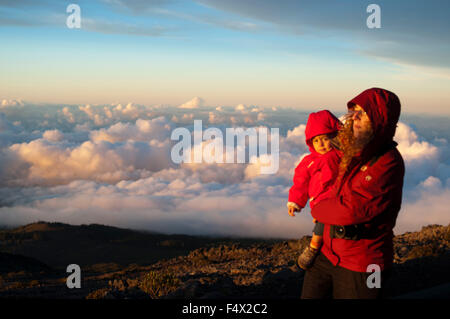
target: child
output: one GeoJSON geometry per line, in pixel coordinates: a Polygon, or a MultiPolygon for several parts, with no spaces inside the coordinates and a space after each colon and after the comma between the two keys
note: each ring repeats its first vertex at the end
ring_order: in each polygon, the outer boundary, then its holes
{"type": "MultiPolygon", "coordinates": [[[[290,188],[287,206],[289,215],[295,216],[294,211],[300,212],[305,205],[308,199],[311,208],[320,201],[330,196],[331,191],[338,172],[340,156],[331,144],[331,140],[337,133],[340,126],[340,122],[332,113],[327,110],[323,110],[316,113],[312,113],[309,115],[305,131],[306,141],[311,153],[303,158],[296,168],[293,180],[293,186],[290,188]]],[[[305,270],[311,267],[315,258],[319,251],[322,244],[323,225],[315,220],[315,225],[312,238],[309,246],[302,253],[298,259],[298,265],[305,270]]]]}

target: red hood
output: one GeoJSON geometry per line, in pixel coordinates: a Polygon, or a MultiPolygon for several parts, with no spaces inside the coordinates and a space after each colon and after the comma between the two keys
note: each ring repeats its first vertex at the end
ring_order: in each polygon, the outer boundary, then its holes
{"type": "Polygon", "coordinates": [[[387,90],[379,88],[372,88],[364,91],[347,103],[348,108],[350,108],[357,104],[361,106],[368,115],[374,130],[374,139],[365,147],[364,151],[370,150],[370,153],[376,152],[382,145],[388,144],[393,141],[397,124],[400,114],[401,105],[398,97],[393,93],[387,90]]]}
{"type": "Polygon", "coordinates": [[[315,136],[325,134],[334,133],[338,131],[340,127],[340,122],[330,111],[326,110],[320,111],[309,115],[305,131],[306,142],[311,152],[315,152],[314,148],[311,141],[315,136]]]}

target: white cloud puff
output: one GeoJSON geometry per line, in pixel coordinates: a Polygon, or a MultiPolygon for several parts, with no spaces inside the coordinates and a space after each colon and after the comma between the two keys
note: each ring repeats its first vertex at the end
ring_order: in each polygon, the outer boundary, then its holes
{"type": "Polygon", "coordinates": [[[402,155],[403,159],[408,163],[413,163],[417,161],[425,161],[434,160],[438,155],[438,148],[431,144],[426,141],[420,141],[416,133],[407,125],[399,121],[394,140],[398,143],[398,149],[402,155]]]}
{"type": "Polygon", "coordinates": [[[91,140],[95,142],[102,141],[107,141],[113,143],[130,140],[137,141],[149,141],[154,139],[162,141],[170,137],[171,130],[173,129],[173,125],[162,116],[149,120],[136,119],[135,124],[119,122],[105,129],[91,131],[90,136],[91,140]]]}
{"type": "Polygon", "coordinates": [[[424,140],[421,140],[411,127],[399,121],[394,139],[398,144],[398,149],[404,159],[406,168],[406,173],[405,184],[409,187],[416,185],[430,176],[436,176],[439,165],[442,161],[438,147],[424,140]]]}
{"type": "Polygon", "coordinates": [[[127,179],[137,179],[148,176],[153,171],[157,171],[170,166],[170,151],[168,143],[164,144],[159,143],[130,141],[113,144],[105,141],[87,141],[79,145],[73,145],[69,143],[50,141],[46,139],[38,139],[27,143],[15,144],[9,147],[8,156],[16,158],[17,163],[24,163],[29,169],[21,171],[22,179],[13,179],[8,175],[3,177],[1,184],[21,186],[65,184],[77,179],[91,180],[99,182],[114,183],[127,179]]]}
{"type": "Polygon", "coordinates": [[[22,100],[18,99],[2,99],[0,105],[0,109],[4,108],[13,107],[20,107],[24,106],[24,102],[22,100]]]}
{"type": "Polygon", "coordinates": [[[204,105],[204,101],[202,98],[198,97],[194,97],[194,98],[180,105],[179,108],[184,109],[194,109],[202,107],[204,105]]]}
{"type": "Polygon", "coordinates": [[[43,133],[43,138],[49,141],[55,142],[62,141],[64,138],[64,134],[60,131],[56,129],[54,130],[48,130],[43,133]]]}

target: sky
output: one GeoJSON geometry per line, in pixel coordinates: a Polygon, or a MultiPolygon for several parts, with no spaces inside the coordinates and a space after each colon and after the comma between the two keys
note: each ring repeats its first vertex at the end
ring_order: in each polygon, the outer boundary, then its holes
{"type": "Polygon", "coordinates": [[[381,28],[368,29],[366,21],[371,14],[367,12],[368,1],[328,1],[209,0],[97,0],[72,2],[80,6],[81,28],[67,28],[66,21],[71,14],[66,12],[69,1],[2,0],[0,4],[0,36],[5,45],[0,54],[0,82],[2,99],[19,99],[35,103],[74,104],[129,103],[179,105],[197,96],[203,99],[206,105],[234,106],[240,103],[267,106],[291,107],[305,110],[324,106],[335,111],[341,110],[350,97],[369,87],[383,87],[397,93],[403,102],[404,111],[410,113],[429,113],[450,115],[450,48],[448,11],[450,4],[446,1],[379,1],[381,28]]]}
{"type": "MultiPolygon", "coordinates": [[[[74,2],[81,8],[81,29],[71,29],[66,26],[68,1],[0,0],[0,37],[4,45],[0,53],[0,226],[16,226],[38,221],[84,224],[95,223],[167,233],[292,238],[310,234],[313,226],[308,206],[294,218],[287,216],[286,202],[295,167],[309,151],[305,143],[305,125],[309,112],[328,109],[338,116],[344,115],[347,101],[369,87],[381,87],[397,93],[402,104],[402,112],[395,137],[406,165],[403,203],[394,232],[415,231],[428,224],[449,224],[450,188],[450,51],[448,1],[376,1],[381,9],[381,29],[368,29],[366,22],[368,1],[273,1],[100,0],[74,2]],[[171,137],[176,128],[185,127],[192,133],[194,120],[201,120],[205,128],[217,128],[223,132],[230,127],[279,129],[279,168],[275,174],[260,174],[264,158],[259,153],[254,163],[175,163],[170,156],[175,142],[171,137]]],[[[191,144],[192,152],[207,145],[207,140],[191,144]]]]}

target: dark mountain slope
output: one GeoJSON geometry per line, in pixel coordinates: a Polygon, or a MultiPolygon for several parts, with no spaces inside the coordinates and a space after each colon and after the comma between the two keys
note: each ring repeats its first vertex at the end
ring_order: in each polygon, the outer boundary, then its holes
{"type": "MultiPolygon", "coordinates": [[[[0,297],[78,298],[174,298],[299,298],[304,272],[296,267],[295,262],[299,252],[309,243],[310,236],[306,236],[298,240],[276,241],[250,240],[236,239],[227,241],[202,237],[144,234],[97,225],[83,226],[63,226],[65,233],[58,233],[58,225],[27,225],[24,231],[16,232],[21,235],[10,240],[10,247],[29,247],[25,235],[29,229],[33,229],[30,234],[42,234],[43,238],[31,240],[37,250],[43,251],[52,245],[37,247],[54,238],[65,240],[63,235],[71,232],[70,238],[79,240],[84,245],[72,247],[87,247],[87,242],[106,246],[93,246],[88,249],[92,259],[96,251],[100,254],[104,247],[110,247],[112,253],[116,252],[115,258],[108,257],[110,261],[106,263],[87,264],[82,267],[82,289],[68,289],[65,284],[67,274],[65,272],[39,279],[32,284],[13,275],[3,277],[3,287],[0,283],[0,297]],[[129,243],[133,246],[143,247],[136,252],[142,253],[146,247],[163,248],[173,253],[181,247],[184,254],[170,259],[160,260],[151,264],[135,262],[143,256],[135,256],[136,250],[130,249],[125,258],[121,255],[129,243]],[[127,265],[121,264],[120,260],[133,260],[134,264],[127,265]],[[185,247],[193,248],[195,243],[203,247],[189,250],[185,247]],[[145,245],[138,242],[144,239],[145,245]],[[53,238],[50,234],[58,234],[53,238]]],[[[395,236],[394,243],[395,255],[393,273],[388,284],[390,298],[405,296],[423,298],[439,296],[443,298],[449,295],[450,277],[450,226],[430,225],[420,231],[395,236]]],[[[82,257],[86,250],[75,252],[68,250],[67,254],[73,257],[75,253],[82,257]]]]}
{"type": "Polygon", "coordinates": [[[10,230],[0,230],[0,251],[35,258],[53,267],[62,269],[73,263],[84,266],[100,263],[116,263],[123,266],[134,263],[142,265],[154,263],[159,260],[187,254],[192,250],[226,240],[227,239],[181,235],[167,235],[131,230],[96,224],[75,226],[59,223],[38,222],[10,230]]]}

